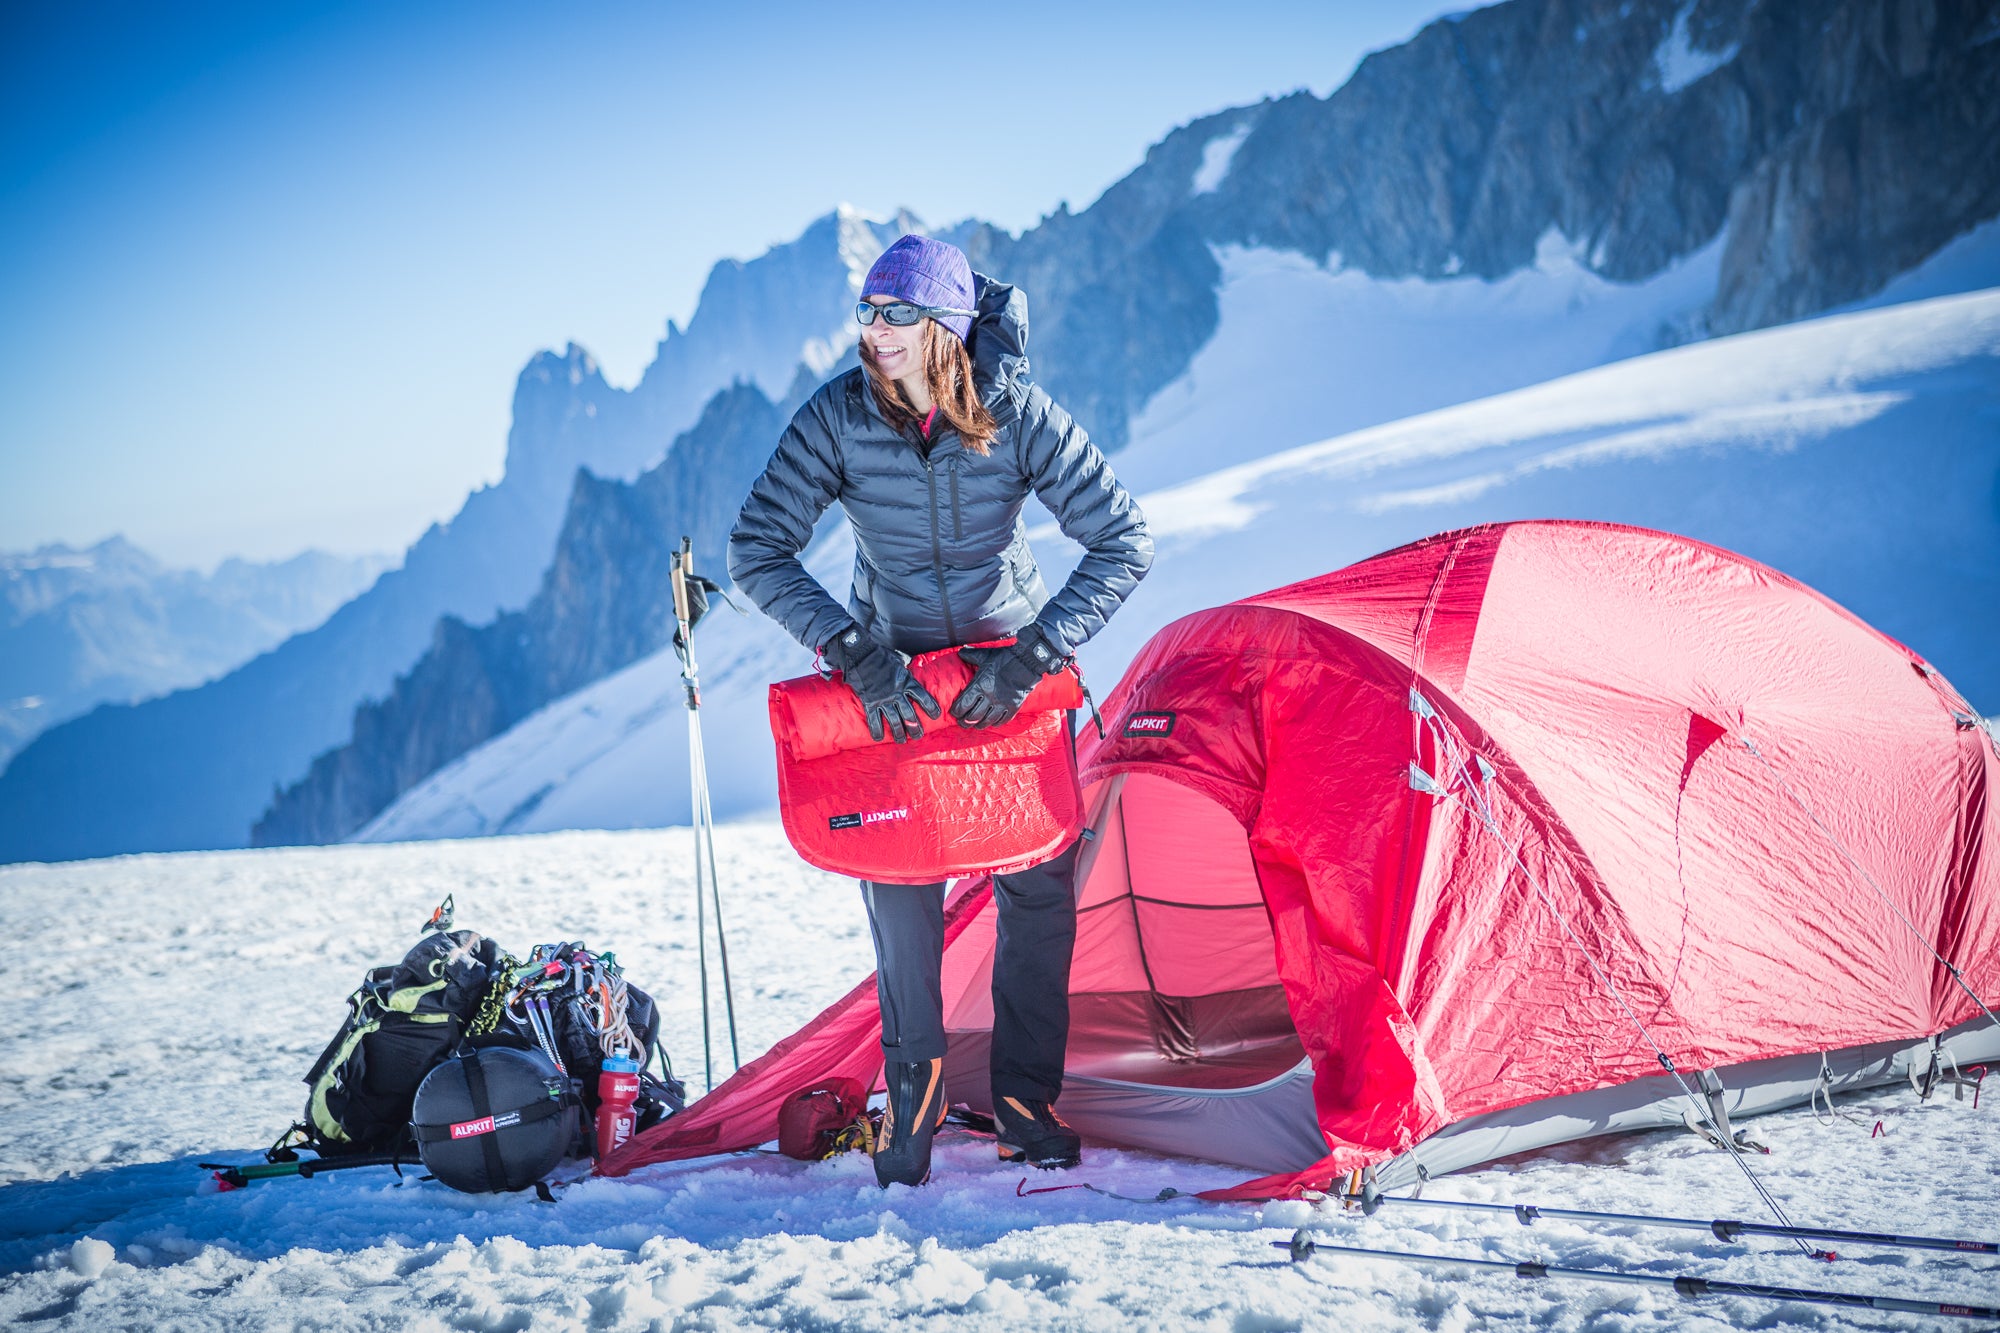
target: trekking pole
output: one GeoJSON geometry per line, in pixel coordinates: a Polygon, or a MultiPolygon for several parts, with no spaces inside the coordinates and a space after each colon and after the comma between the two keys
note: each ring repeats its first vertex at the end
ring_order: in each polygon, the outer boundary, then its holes
{"type": "Polygon", "coordinates": [[[1482,1268],[1508,1271],[1523,1279],[1564,1279],[1667,1288],[1689,1298],[1713,1295],[1739,1295],[1771,1300],[1869,1308],[1888,1311],[1982,1319],[2000,1319],[2000,1307],[1913,1300],[1895,1297],[1725,1281],[1688,1275],[1649,1275],[1612,1270],[1567,1268],[1543,1263],[1480,1259],[1314,1243],[1302,1227],[1289,1242],[1271,1242],[1276,1248],[1287,1249],[1296,1264],[1317,1253],[1342,1254],[1429,1266],[1482,1268]]]}
{"type": "Polygon", "coordinates": [[[714,897],[717,938],[733,1064],[740,1068],[740,1058],[715,859],[712,809],[706,776],[705,753],[701,731],[699,677],[692,646],[693,615],[688,581],[693,577],[691,539],[684,535],[680,550],[672,554],[670,568],[677,629],[675,644],[680,658],[689,723],[690,791],[695,844],[698,952],[702,1001],[705,1086],[711,1091],[715,1085],[713,1074],[711,999],[706,958],[708,898],[714,897]]]}
{"type": "Polygon", "coordinates": [[[732,1068],[741,1068],[741,1060],[736,1018],[733,1003],[733,989],[719,889],[719,874],[716,863],[714,822],[710,792],[706,778],[705,745],[699,726],[698,713],[690,716],[692,729],[692,743],[699,757],[695,762],[702,775],[699,791],[702,844],[706,850],[708,884],[713,901],[721,976],[724,988],[725,1013],[729,1031],[732,1068]]]}
{"type": "Polygon", "coordinates": [[[400,1170],[404,1157],[392,1154],[329,1158],[310,1158],[238,1165],[210,1162],[197,1162],[198,1168],[211,1171],[219,1187],[225,1191],[244,1188],[256,1180],[292,1177],[309,1179],[328,1172],[365,1167],[392,1166],[400,1170]]]}
{"type": "Polygon", "coordinates": [[[1437,1199],[1397,1197],[1377,1194],[1370,1184],[1360,1193],[1335,1196],[1371,1215],[1384,1203],[1424,1207],[1510,1214],[1524,1227],[1544,1218],[1662,1228],[1708,1231],[1727,1244],[1744,1235],[1766,1235],[1786,1238],[1838,1241],[1862,1245],[1950,1251],[1979,1254],[2000,1254],[2000,1243],[1960,1239],[1901,1235],[1826,1228],[1789,1226],[1725,1219],[1702,1220],[1674,1217],[1437,1199]]]}

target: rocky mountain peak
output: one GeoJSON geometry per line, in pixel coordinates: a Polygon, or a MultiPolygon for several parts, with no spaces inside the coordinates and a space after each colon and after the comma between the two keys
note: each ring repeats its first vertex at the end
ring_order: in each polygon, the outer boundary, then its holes
{"type": "Polygon", "coordinates": [[[601,421],[619,411],[624,394],[607,383],[593,355],[572,341],[562,353],[543,351],[533,357],[517,378],[505,465],[507,483],[543,493],[553,486],[559,494],[566,494],[570,477],[578,464],[604,466],[601,421]]]}

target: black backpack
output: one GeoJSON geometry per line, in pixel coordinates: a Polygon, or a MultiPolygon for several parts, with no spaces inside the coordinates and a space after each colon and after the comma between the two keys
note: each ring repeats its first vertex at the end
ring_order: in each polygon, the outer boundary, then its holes
{"type": "Polygon", "coordinates": [[[305,1142],[324,1156],[393,1153],[413,1146],[408,1131],[414,1094],[427,1073],[456,1050],[493,983],[500,956],[496,943],[471,930],[427,933],[396,966],[372,969],[350,998],[347,1019],[304,1079],[310,1090],[301,1128],[305,1142]]]}
{"type": "Polygon", "coordinates": [[[469,930],[450,931],[453,903],[448,896],[425,927],[425,934],[398,965],[373,969],[350,999],[347,1019],[305,1077],[309,1090],[304,1119],[275,1144],[266,1157],[285,1161],[297,1146],[311,1147],[323,1157],[415,1155],[417,1144],[411,1132],[413,1103],[426,1075],[465,1046],[539,1050],[569,1079],[572,1099],[583,1108],[582,1133],[568,1155],[588,1154],[603,1056],[584,976],[617,976],[633,1050],[642,1065],[640,1094],[634,1107],[640,1131],[684,1109],[687,1094],[658,1043],[659,1012],[649,994],[624,982],[613,958],[591,954],[580,942],[537,946],[525,964],[500,951],[494,941],[469,930]],[[649,1068],[656,1053],[662,1072],[656,1077],[649,1068]]]}

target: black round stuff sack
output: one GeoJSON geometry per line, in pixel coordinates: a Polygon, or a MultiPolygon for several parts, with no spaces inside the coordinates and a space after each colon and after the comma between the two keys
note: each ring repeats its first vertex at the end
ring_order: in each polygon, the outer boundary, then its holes
{"type": "Polygon", "coordinates": [[[569,1081],[543,1052],[506,1047],[466,1048],[431,1071],[417,1090],[411,1126],[425,1167],[440,1181],[457,1190],[475,1193],[521,1190],[540,1180],[565,1157],[577,1133],[577,1112],[569,1081]]]}

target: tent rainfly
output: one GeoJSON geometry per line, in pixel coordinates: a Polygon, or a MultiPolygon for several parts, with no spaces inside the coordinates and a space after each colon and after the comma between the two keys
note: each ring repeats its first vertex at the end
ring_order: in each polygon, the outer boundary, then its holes
{"type": "MultiPolygon", "coordinates": [[[[1063,1113],[1089,1140],[1233,1163],[1260,1176],[1220,1196],[1263,1199],[1323,1188],[1354,1167],[1373,1167],[1384,1188],[1575,1137],[1682,1124],[1727,1132],[1733,1118],[1906,1077],[1924,1084],[2000,1052],[2000,1027],[1986,1009],[2000,993],[2000,751],[1970,707],[1926,661],[1799,583],[1738,555],[1680,537],[1612,525],[1554,521],[1488,525],[1425,539],[1328,575],[1182,618],[1150,640],[1106,702],[1104,735],[1080,740],[1086,816],[1063,1113]]],[[[775,1137],[778,1107],[789,1094],[833,1074],[880,1080],[873,978],[682,1114],[639,1137],[601,1170],[751,1147],[775,1137]]],[[[987,882],[954,886],[944,962],[950,1099],[986,1110],[994,916],[987,882]]]]}

